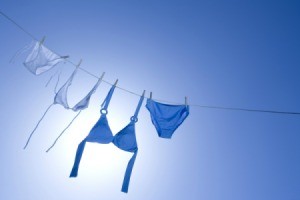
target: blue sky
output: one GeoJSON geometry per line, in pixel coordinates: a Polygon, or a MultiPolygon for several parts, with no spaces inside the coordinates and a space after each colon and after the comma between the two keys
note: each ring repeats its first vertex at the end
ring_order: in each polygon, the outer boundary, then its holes
{"type": "MultiPolygon", "coordinates": [[[[49,87],[44,87],[49,78],[57,70],[35,77],[22,65],[25,55],[18,56],[12,64],[8,62],[16,51],[32,41],[29,37],[0,15],[1,40],[0,53],[0,87],[2,92],[0,117],[2,130],[0,137],[2,142],[0,157],[2,161],[0,166],[1,180],[0,199],[26,200],[43,199],[140,199],[151,200],[155,199],[256,200],[300,200],[299,116],[219,110],[195,107],[190,108],[190,115],[170,140],[159,138],[151,122],[149,114],[143,105],[136,128],[139,151],[132,175],[128,195],[120,192],[124,172],[131,154],[120,150],[112,144],[106,145],[88,144],[82,160],[78,178],[68,179],[78,144],[87,134],[99,117],[99,108],[110,86],[103,82],[92,98],[90,105],[68,130],[51,152],[44,152],[76,113],[66,111],[60,106],[53,107],[39,127],[26,151],[22,149],[29,134],[44,111],[53,100],[53,81],[49,87]]],[[[188,96],[190,104],[288,111],[300,111],[299,79],[300,27],[300,3],[296,1],[224,1],[220,0],[204,1],[156,1],[68,1],[16,1],[0,0],[0,10],[14,19],[37,38],[47,37],[44,45],[64,55],[69,55],[73,63],[83,59],[82,67],[99,76],[106,71],[105,80],[113,83],[118,77],[120,86],[140,94],[144,90],[153,92],[153,98],[184,103],[184,96],[188,96]]],[[[138,97],[117,89],[110,104],[108,117],[113,133],[117,132],[127,124],[138,102],[138,97]]],[[[92,87],[96,79],[80,71],[69,91],[69,102],[72,106],[92,87]]],[[[66,63],[56,67],[62,69],[62,81],[67,78],[74,67],[66,63]]]]}

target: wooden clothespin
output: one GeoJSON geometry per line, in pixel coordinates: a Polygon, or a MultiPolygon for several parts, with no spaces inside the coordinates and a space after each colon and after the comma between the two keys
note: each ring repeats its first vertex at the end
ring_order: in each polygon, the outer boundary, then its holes
{"type": "Polygon", "coordinates": [[[103,72],[100,78],[100,80],[102,80],[105,74],[105,72],[103,72]]]}
{"type": "Polygon", "coordinates": [[[185,104],[187,107],[188,103],[188,99],[186,95],[185,100],[185,104]]]}
{"type": "Polygon", "coordinates": [[[65,55],[67,56],[61,56],[61,58],[65,59],[69,58],[69,55],[65,55]]]}
{"type": "Polygon", "coordinates": [[[116,86],[118,82],[118,79],[117,79],[114,84],[113,86],[116,86]]]}
{"type": "Polygon", "coordinates": [[[46,38],[46,36],[44,36],[39,43],[41,46],[43,44],[46,38]]]}
{"type": "Polygon", "coordinates": [[[82,59],[80,59],[80,60],[76,67],[78,68],[81,64],[82,63],[82,59]]]}
{"type": "Polygon", "coordinates": [[[150,92],[150,99],[152,99],[152,92],[150,92]]]}

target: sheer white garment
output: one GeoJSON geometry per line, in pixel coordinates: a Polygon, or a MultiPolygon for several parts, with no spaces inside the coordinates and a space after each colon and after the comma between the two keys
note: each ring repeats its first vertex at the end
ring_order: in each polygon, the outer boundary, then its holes
{"type": "Polygon", "coordinates": [[[62,106],[66,109],[69,110],[69,109],[75,112],[79,112],[77,114],[72,120],[69,124],[59,135],[51,146],[47,151],[47,152],[55,145],[58,140],[62,135],[68,128],[79,115],[80,114],[82,110],[86,109],[89,105],[89,104],[91,97],[95,92],[99,86],[102,81],[103,77],[105,73],[102,74],[102,75],[95,84],[93,88],[88,92],[86,96],[85,96],[76,104],[72,107],[69,106],[67,99],[68,88],[71,86],[73,79],[77,72],[79,68],[79,64],[69,78],[58,91],[55,95],[53,103],[48,107],[42,116],[33,130],[30,134],[24,147],[25,150],[27,147],[34,133],[45,116],[46,114],[52,106],[58,104],[62,106]]]}
{"type": "Polygon", "coordinates": [[[36,41],[31,51],[23,64],[29,71],[35,75],[39,75],[49,70],[59,63],[64,61],[68,56],[60,56],[56,54],[50,50],[42,44],[40,42],[36,41]]]}
{"type": "Polygon", "coordinates": [[[92,95],[96,90],[101,82],[103,76],[99,79],[98,80],[94,86],[86,96],[80,101],[75,105],[72,107],[69,106],[67,99],[68,88],[71,86],[73,79],[76,74],[78,70],[78,66],[73,72],[72,74],[62,87],[59,90],[56,94],[54,98],[54,104],[58,104],[62,105],[65,109],[71,109],[75,112],[81,110],[83,110],[88,107],[90,99],[92,95]]]}

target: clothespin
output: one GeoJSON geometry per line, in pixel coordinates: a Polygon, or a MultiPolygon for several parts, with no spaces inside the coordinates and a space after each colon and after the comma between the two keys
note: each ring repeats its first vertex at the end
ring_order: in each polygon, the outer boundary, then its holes
{"type": "Polygon", "coordinates": [[[152,92],[150,92],[150,99],[152,99],[152,92]]]}
{"type": "Polygon", "coordinates": [[[44,36],[39,43],[41,46],[43,44],[46,38],[46,36],[44,36]]]}
{"type": "Polygon", "coordinates": [[[185,103],[186,107],[188,104],[188,100],[186,99],[188,99],[186,95],[185,99],[185,103]]]}
{"type": "Polygon", "coordinates": [[[76,67],[78,68],[81,64],[82,63],[82,59],[80,59],[80,60],[76,67]]]}
{"type": "Polygon", "coordinates": [[[142,96],[143,98],[144,96],[146,91],[144,89],[142,96]]]}
{"type": "Polygon", "coordinates": [[[117,79],[114,84],[113,86],[116,86],[118,82],[118,79],[117,79]]]}
{"type": "Polygon", "coordinates": [[[100,78],[100,80],[102,80],[105,74],[105,72],[103,72],[100,78]]]}
{"type": "Polygon", "coordinates": [[[69,58],[69,55],[65,55],[67,56],[61,56],[61,58],[65,59],[69,58]]]}

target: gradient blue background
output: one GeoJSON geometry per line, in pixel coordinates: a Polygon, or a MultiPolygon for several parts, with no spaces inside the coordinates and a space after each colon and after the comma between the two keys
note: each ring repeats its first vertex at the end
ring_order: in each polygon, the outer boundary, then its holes
{"type": "MultiPolygon", "coordinates": [[[[147,111],[143,106],[137,126],[137,136],[139,152],[134,168],[128,195],[120,192],[124,172],[131,154],[121,151],[111,144],[107,145],[88,144],[84,154],[77,179],[68,179],[77,146],[98,119],[100,105],[110,86],[102,83],[92,99],[89,108],[83,112],[50,153],[44,152],[75,114],[57,105],[49,112],[34,136],[27,150],[22,149],[30,132],[48,105],[53,101],[53,81],[48,88],[43,87],[55,69],[44,75],[36,77],[29,73],[22,64],[25,54],[18,57],[13,64],[8,62],[17,50],[30,43],[31,39],[1,15],[0,20],[0,71],[1,104],[0,199],[24,200],[101,199],[116,200],[120,199],[151,200],[171,199],[234,200],[300,200],[300,145],[300,116],[228,111],[191,107],[191,114],[170,140],[158,138],[147,111]]],[[[186,0],[116,1],[58,1],[19,1],[0,0],[0,9],[18,22],[38,38],[47,37],[44,45],[64,55],[69,55],[73,63],[82,58],[84,68],[100,76],[102,72],[106,72],[105,81],[114,82],[118,77],[120,86],[139,93],[144,90],[153,91],[153,98],[184,103],[184,96],[189,96],[189,103],[194,104],[292,111],[299,111],[300,59],[300,2],[295,0],[281,1],[253,0],[249,1],[219,0],[193,1],[186,0]]],[[[138,102],[138,97],[117,89],[110,105],[108,117],[114,134],[127,124],[138,102]]],[[[74,80],[74,84],[70,90],[70,104],[74,105],[93,85],[97,80],[81,71],[74,80]]],[[[65,80],[73,69],[70,64],[63,64],[56,68],[63,69],[62,79],[65,80]]]]}

